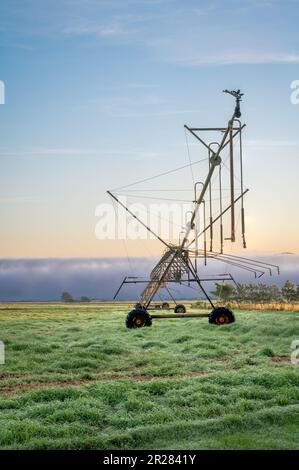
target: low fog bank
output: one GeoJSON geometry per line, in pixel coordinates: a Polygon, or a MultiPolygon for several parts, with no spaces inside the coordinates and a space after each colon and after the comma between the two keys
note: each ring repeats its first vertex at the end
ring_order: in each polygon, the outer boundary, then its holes
{"type": "MultiPolygon", "coordinates": [[[[121,258],[79,258],[57,259],[0,259],[0,301],[59,300],[63,291],[70,292],[76,300],[83,296],[100,300],[111,300],[116,290],[125,276],[141,276],[147,279],[157,258],[143,258],[121,258]]],[[[208,267],[199,266],[199,276],[203,277],[212,274],[231,273],[238,282],[263,282],[269,284],[283,285],[288,278],[299,285],[299,255],[291,254],[270,255],[257,256],[251,254],[252,258],[279,265],[281,272],[279,277],[274,271],[272,276],[266,274],[259,279],[255,279],[253,274],[230,266],[222,262],[208,261],[208,267]]],[[[118,300],[128,300],[136,298],[141,291],[143,285],[128,285],[123,287],[119,295],[118,300]]],[[[173,295],[178,297],[197,298],[202,296],[196,290],[173,284],[173,295]]],[[[213,283],[206,283],[207,290],[212,289],[213,283]]],[[[168,294],[162,291],[162,297],[167,298],[168,294]]]]}

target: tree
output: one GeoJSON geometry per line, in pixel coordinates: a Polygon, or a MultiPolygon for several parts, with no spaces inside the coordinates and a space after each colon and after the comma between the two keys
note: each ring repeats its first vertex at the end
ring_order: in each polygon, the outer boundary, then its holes
{"type": "Polygon", "coordinates": [[[90,302],[91,299],[89,297],[85,296],[81,296],[81,302],[90,302]]]}
{"type": "Polygon", "coordinates": [[[215,290],[210,292],[214,295],[220,300],[226,301],[230,299],[231,298],[234,291],[234,290],[231,284],[227,283],[223,284],[217,283],[215,283],[215,290]]]}
{"type": "Polygon", "coordinates": [[[257,285],[258,289],[258,293],[257,291],[258,297],[258,301],[261,302],[269,302],[272,300],[271,297],[271,288],[269,285],[262,283],[260,283],[257,285]]]}
{"type": "Polygon", "coordinates": [[[297,296],[296,287],[294,283],[292,281],[288,280],[287,280],[281,290],[282,294],[283,297],[286,301],[291,303],[295,301],[297,296]]]}
{"type": "Polygon", "coordinates": [[[71,294],[67,292],[63,292],[61,296],[62,301],[68,302],[72,302],[74,300],[72,295],[71,294]]]}
{"type": "Polygon", "coordinates": [[[275,285],[271,285],[270,288],[271,297],[271,301],[278,302],[276,301],[281,301],[281,292],[279,288],[275,285]]]}
{"type": "Polygon", "coordinates": [[[249,300],[252,302],[257,302],[258,300],[258,289],[256,284],[249,283],[248,286],[248,290],[249,300]]]}
{"type": "MultiPolygon", "coordinates": [[[[281,292],[279,288],[275,285],[269,285],[261,283],[255,284],[247,284],[237,283],[235,290],[234,288],[233,299],[239,301],[248,302],[273,302],[281,300],[281,292]]],[[[299,288],[298,291],[299,294],[299,288]]]]}
{"type": "Polygon", "coordinates": [[[238,283],[237,283],[236,287],[235,287],[233,296],[235,300],[241,301],[239,300],[246,301],[248,296],[248,291],[247,286],[246,284],[238,283]]]}

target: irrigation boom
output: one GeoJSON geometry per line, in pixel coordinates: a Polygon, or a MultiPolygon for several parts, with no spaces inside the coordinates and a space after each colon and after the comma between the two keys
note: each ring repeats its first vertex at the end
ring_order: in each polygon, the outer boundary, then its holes
{"type": "MultiPolygon", "coordinates": [[[[234,315],[228,307],[216,307],[204,287],[202,282],[214,280],[236,282],[230,273],[210,277],[199,278],[196,260],[203,258],[206,265],[208,259],[221,261],[230,266],[237,267],[254,274],[255,277],[260,277],[267,271],[271,276],[273,269],[279,270],[278,266],[248,258],[224,253],[223,248],[226,239],[233,243],[236,239],[236,204],[241,201],[241,228],[243,248],[246,248],[244,198],[248,190],[243,188],[243,165],[242,132],[245,126],[239,120],[241,116],[240,104],[243,94],[239,90],[223,91],[235,99],[235,107],[233,113],[225,127],[196,128],[185,125],[185,129],[208,151],[208,171],[204,181],[197,181],[194,185],[195,200],[190,219],[186,224],[182,241],[178,244],[174,244],[164,239],[144,222],[111,191],[107,191],[110,197],[123,208],[165,246],[165,250],[161,258],[151,271],[149,280],[144,280],[137,277],[125,277],[115,295],[117,296],[124,284],[137,284],[146,283],[139,300],[134,309],[128,314],[126,322],[127,327],[132,328],[143,326],[150,326],[153,318],[165,318],[187,316],[208,316],[211,323],[221,324],[234,322],[234,315]],[[190,286],[195,282],[213,309],[211,314],[188,314],[184,305],[176,304],[174,314],[160,315],[150,315],[149,310],[154,299],[159,290],[165,288],[176,303],[167,286],[170,282],[190,286]],[[223,210],[223,200],[222,167],[226,167],[221,155],[228,146],[229,150],[229,176],[228,181],[230,202],[223,210]],[[239,139],[239,150],[240,194],[236,194],[235,181],[236,162],[234,146],[236,139],[239,139]],[[218,168],[218,174],[219,212],[215,217],[212,196],[215,172],[218,168]],[[220,237],[220,252],[213,250],[214,236],[213,228],[217,222],[221,223],[219,229],[220,237]],[[201,133],[211,132],[222,133],[220,141],[206,142],[201,133]],[[224,237],[223,218],[225,214],[230,214],[230,233],[228,237],[224,237]],[[204,212],[203,217],[204,229],[198,230],[199,215],[202,207],[204,212]],[[209,224],[206,226],[206,199],[209,204],[209,224]],[[204,238],[203,249],[199,249],[198,242],[202,234],[204,238]],[[206,237],[208,232],[210,239],[210,248],[207,252],[206,237]],[[200,183],[201,191],[197,196],[197,187],[200,183]],[[188,239],[192,233],[191,243],[188,239]]],[[[141,182],[150,180],[152,178],[145,178],[141,182]]]]}

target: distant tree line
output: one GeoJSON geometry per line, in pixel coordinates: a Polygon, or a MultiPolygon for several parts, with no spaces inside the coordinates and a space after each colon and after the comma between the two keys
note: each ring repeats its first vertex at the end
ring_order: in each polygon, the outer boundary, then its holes
{"type": "MultiPolygon", "coordinates": [[[[296,284],[288,279],[281,288],[276,285],[268,285],[263,283],[249,284],[238,283],[234,285],[230,283],[215,283],[214,290],[210,292],[218,299],[224,301],[233,301],[259,303],[283,302],[292,303],[299,302],[299,285],[296,284]]],[[[68,292],[63,292],[60,299],[65,302],[74,302],[76,299],[68,292]]],[[[89,302],[93,300],[86,296],[81,296],[79,301],[84,302],[89,302]]]]}
{"type": "MultiPolygon", "coordinates": [[[[68,292],[63,292],[61,296],[61,300],[65,302],[74,302],[75,300],[73,296],[68,292]]],[[[81,296],[80,301],[83,302],[91,302],[89,301],[93,300],[86,296],[81,296]]]]}
{"type": "Polygon", "coordinates": [[[263,283],[253,284],[245,284],[239,283],[235,286],[229,283],[215,283],[215,288],[211,293],[220,300],[228,301],[229,300],[248,302],[264,303],[269,302],[283,302],[292,303],[299,302],[299,286],[288,279],[281,288],[276,285],[268,285],[263,283]]]}

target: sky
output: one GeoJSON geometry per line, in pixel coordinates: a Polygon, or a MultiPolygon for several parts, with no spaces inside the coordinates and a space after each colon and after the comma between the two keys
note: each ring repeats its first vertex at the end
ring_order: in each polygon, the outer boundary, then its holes
{"type": "MultiPolygon", "coordinates": [[[[299,104],[291,104],[291,83],[299,78],[298,0],[252,0],[203,1],[155,0],[2,0],[0,4],[0,79],[5,83],[5,104],[0,105],[0,258],[77,258],[157,256],[163,248],[158,241],[98,240],[95,234],[97,221],[96,208],[103,203],[111,203],[106,191],[189,163],[183,124],[198,126],[225,126],[232,110],[232,100],[221,93],[224,88],[233,89],[240,88],[245,93],[242,105],[242,119],[247,125],[244,135],[244,174],[246,187],[250,188],[246,201],[248,250],[255,253],[299,252],[298,185],[299,163],[299,104]]],[[[161,184],[184,184],[191,188],[190,175],[178,183],[175,179],[161,184]]],[[[192,161],[202,156],[197,148],[189,144],[192,161]]]]}

